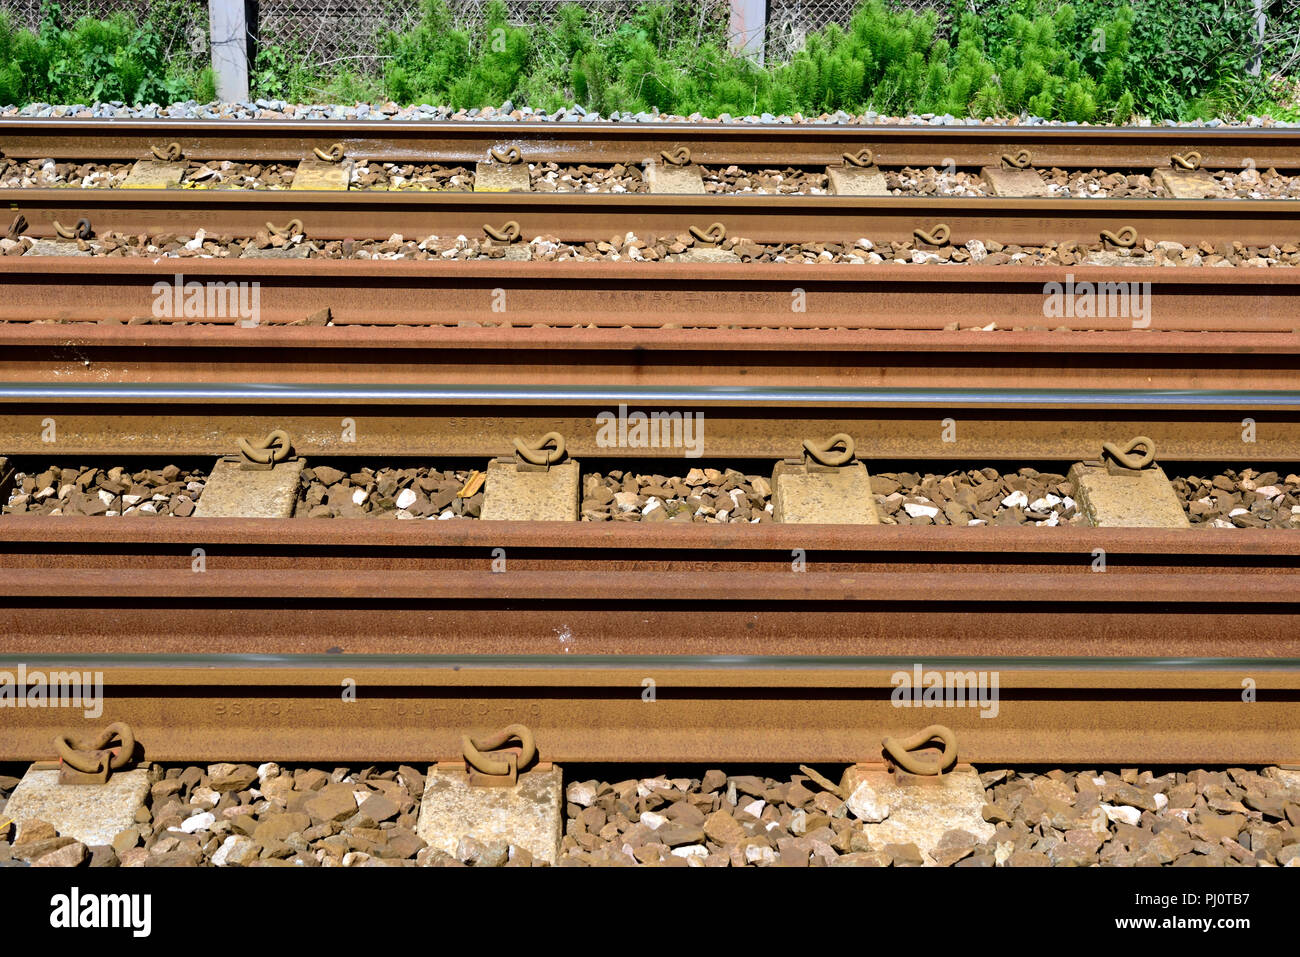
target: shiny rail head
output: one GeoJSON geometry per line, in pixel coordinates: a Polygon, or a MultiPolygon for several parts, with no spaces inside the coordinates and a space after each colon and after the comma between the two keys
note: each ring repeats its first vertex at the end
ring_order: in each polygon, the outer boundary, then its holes
{"type": "Polygon", "coordinates": [[[817,406],[836,404],[852,406],[1045,408],[1097,407],[1209,409],[1213,408],[1300,409],[1300,391],[1211,390],[935,389],[867,389],[728,387],[618,387],[391,386],[379,384],[339,384],[324,386],[299,383],[186,383],[114,384],[0,383],[0,402],[73,402],[90,400],[124,402],[332,402],[494,402],[587,404],[632,401],[728,406],[765,405],[817,406]]]}

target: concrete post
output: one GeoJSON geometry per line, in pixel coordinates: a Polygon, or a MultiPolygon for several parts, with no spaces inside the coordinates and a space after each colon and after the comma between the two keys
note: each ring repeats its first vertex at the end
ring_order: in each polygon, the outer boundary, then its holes
{"type": "Polygon", "coordinates": [[[208,0],[212,57],[212,65],[215,73],[218,99],[223,102],[240,102],[249,100],[248,33],[244,0],[208,0]]]}
{"type": "Polygon", "coordinates": [[[752,57],[761,65],[764,61],[764,56],[767,10],[767,0],[730,0],[729,47],[732,52],[752,57]]]}
{"type": "Polygon", "coordinates": [[[1262,61],[1263,43],[1266,27],[1267,17],[1264,7],[1263,0],[1254,0],[1255,32],[1255,54],[1249,69],[1249,75],[1254,76],[1260,76],[1262,61]]]}

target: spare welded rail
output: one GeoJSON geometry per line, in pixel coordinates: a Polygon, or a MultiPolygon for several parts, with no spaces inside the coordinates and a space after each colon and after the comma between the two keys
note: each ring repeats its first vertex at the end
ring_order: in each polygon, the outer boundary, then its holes
{"type": "Polygon", "coordinates": [[[571,163],[638,163],[685,145],[696,163],[810,165],[841,164],[843,154],[871,148],[879,165],[998,165],[1001,155],[1029,148],[1038,166],[1128,169],[1169,165],[1172,152],[1200,151],[1205,168],[1300,169],[1300,130],[1272,128],[1109,128],[1032,126],[918,126],[716,123],[382,122],[82,119],[0,118],[0,151],[14,159],[131,160],[148,155],[151,147],[178,141],[187,159],[295,161],[341,141],[349,157],[363,160],[466,163],[486,159],[489,148],[519,147],[526,161],[559,161],[571,163]]]}
{"type": "MultiPolygon", "coordinates": [[[[547,758],[570,761],[872,760],[883,735],[916,730],[937,712],[896,707],[897,675],[934,670],[984,673],[986,701],[942,711],[969,761],[988,762],[1180,761],[1222,763],[1291,762],[1300,755],[1300,542],[1290,533],[1109,529],[564,525],[505,523],[8,518],[0,522],[0,615],[7,637],[0,670],[102,672],[104,720],[129,720],[153,759],[429,759],[452,756],[461,732],[523,719],[536,731],[547,758]],[[355,702],[339,693],[348,678],[357,683],[355,702]]],[[[70,708],[8,708],[1,712],[0,761],[43,755],[51,734],[83,719],[70,708]]]]}
{"type": "Polygon", "coordinates": [[[1300,269],[1048,266],[784,264],[585,262],[299,260],[27,256],[0,258],[0,321],[129,321],[134,318],[235,325],[243,316],[238,307],[256,302],[261,325],[299,322],[327,307],[335,324],[653,327],[967,330],[995,325],[996,330],[1135,330],[1203,332],[1295,332],[1300,329],[1300,269]]]}
{"type": "Polygon", "coordinates": [[[705,381],[717,389],[971,389],[1006,390],[1088,389],[1229,392],[1248,384],[1253,391],[1284,392],[1300,384],[1300,334],[1259,332],[1108,332],[852,330],[407,327],[163,327],[77,323],[73,325],[21,324],[0,328],[0,385],[48,382],[62,387],[112,384],[145,388],[155,383],[353,386],[381,382],[391,386],[532,387],[600,386],[657,390],[686,389],[705,381]]]}
{"type": "Polygon", "coordinates": [[[483,235],[485,225],[499,228],[507,221],[517,222],[525,239],[547,235],[566,242],[604,241],[631,232],[640,237],[687,235],[690,228],[721,222],[729,236],[765,243],[841,242],[867,236],[874,241],[913,241],[917,229],[932,233],[938,224],[947,224],[953,245],[974,239],[1007,243],[1100,242],[1104,230],[1119,235],[1132,226],[1140,243],[1147,239],[1195,244],[1205,240],[1265,245],[1293,242],[1297,237],[1297,204],[1295,200],[1044,199],[756,195],[692,195],[366,191],[82,189],[0,189],[0,204],[25,218],[32,238],[55,238],[57,222],[68,224],[87,218],[95,231],[131,235],[172,232],[248,237],[298,218],[310,240],[386,239],[395,233],[408,237],[483,235]]]}
{"type": "Polygon", "coordinates": [[[1291,461],[1300,445],[1300,390],[1232,390],[905,388],[719,386],[447,385],[356,383],[325,385],[277,381],[267,382],[0,382],[0,446],[9,454],[49,455],[54,433],[60,455],[221,454],[234,447],[240,437],[286,428],[302,455],[396,455],[478,457],[508,454],[516,436],[561,431],[571,454],[585,458],[646,457],[710,461],[783,458],[810,436],[849,432],[869,459],[1002,459],[1070,461],[1095,457],[1101,444],[1119,435],[1146,435],[1157,441],[1163,460],[1237,461],[1247,449],[1252,459],[1291,461]],[[619,441],[610,423],[631,410],[669,421],[656,441],[619,441]]]}

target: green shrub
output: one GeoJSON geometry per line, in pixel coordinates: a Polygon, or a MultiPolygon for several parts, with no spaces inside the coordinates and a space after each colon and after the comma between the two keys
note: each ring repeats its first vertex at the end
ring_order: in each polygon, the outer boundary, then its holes
{"type": "MultiPolygon", "coordinates": [[[[881,113],[948,113],[960,118],[1027,113],[1069,122],[1126,122],[1136,115],[1184,119],[1272,111],[1285,117],[1297,114],[1291,49],[1280,43],[1264,52],[1264,76],[1251,78],[1246,70],[1254,52],[1252,0],[1190,0],[1174,5],[1148,0],[1080,0],[1061,7],[1049,0],[952,0],[943,14],[891,10],[880,0],[859,3],[848,23],[813,32],[788,61],[763,67],[727,51],[726,19],[708,19],[691,0],[645,2],[617,26],[573,3],[560,6],[548,26],[510,25],[503,0],[491,0],[477,26],[459,29],[444,0],[423,0],[415,27],[381,35],[382,76],[335,63],[315,63],[295,43],[270,41],[259,48],[250,78],[253,96],[300,102],[344,102],[380,99],[468,108],[512,102],[550,111],[573,102],[604,114],[645,110],[704,115],[876,110],[881,113]]],[[[171,53],[186,0],[159,0],[139,24],[122,15],[66,25],[56,5],[46,5],[38,33],[16,29],[0,14],[0,102],[157,101],[215,97],[212,74],[171,53]]],[[[1278,34],[1300,33],[1300,6],[1280,1],[1269,10],[1278,34]]]]}
{"type": "Polygon", "coordinates": [[[203,79],[198,71],[186,71],[182,60],[170,55],[169,49],[175,42],[174,6],[165,3],[153,5],[143,21],[135,22],[123,12],[101,20],[83,16],[69,27],[64,21],[57,5],[45,5],[38,33],[15,28],[8,17],[0,13],[0,103],[50,102],[67,104],[117,100],[130,103],[165,102],[192,97],[203,79]]]}

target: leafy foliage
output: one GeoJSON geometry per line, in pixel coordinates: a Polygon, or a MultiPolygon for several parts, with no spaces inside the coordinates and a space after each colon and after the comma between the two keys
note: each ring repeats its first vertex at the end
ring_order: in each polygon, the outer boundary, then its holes
{"type": "Polygon", "coordinates": [[[880,0],[860,4],[846,27],[831,25],[812,35],[789,62],[764,69],[726,52],[722,24],[700,36],[683,32],[679,25],[690,20],[673,3],[647,4],[617,29],[597,36],[581,6],[564,6],[550,30],[526,31],[506,24],[504,4],[494,3],[478,31],[456,30],[443,0],[425,0],[421,23],[410,33],[388,35],[387,93],[398,102],[441,102],[461,109],[511,101],[547,110],[571,101],[600,112],[649,110],[712,115],[723,113],[857,111],[950,113],[959,117],[1031,113],[1053,119],[1084,122],[1124,122],[1135,114],[1179,118],[1268,108],[1266,85],[1246,75],[1250,0],[1190,0],[1174,8],[1151,1],[1080,0],[1077,5],[1049,6],[1046,0],[992,0],[976,13],[959,0],[946,18],[950,26],[942,37],[938,15],[888,10],[880,0]]]}
{"type": "MultiPolygon", "coordinates": [[[[423,0],[415,27],[382,35],[383,77],[334,62],[317,63],[290,42],[261,45],[249,78],[254,96],[298,102],[345,102],[386,98],[402,103],[438,103],[466,109],[508,101],[550,111],[574,102],[603,114],[649,110],[704,115],[875,110],[882,113],[930,112],[976,117],[1028,113],[1071,122],[1126,122],[1136,115],[1184,119],[1271,111],[1286,118],[1300,112],[1294,68],[1300,60],[1300,3],[1273,0],[1269,13],[1283,41],[1264,47],[1262,77],[1248,74],[1255,47],[1252,0],[1185,0],[1175,5],[1149,0],[1079,0],[1064,6],[1049,0],[953,0],[944,15],[891,10],[880,0],[860,2],[848,24],[813,32],[787,62],[763,66],[727,51],[726,23],[688,0],[648,1],[616,26],[575,3],[562,5],[546,27],[512,25],[503,0],[491,0],[477,25],[460,29],[444,0],[423,0]]],[[[159,0],[139,24],[121,15],[66,25],[57,5],[46,4],[39,33],[16,30],[0,15],[0,102],[157,101],[214,97],[213,77],[172,56],[181,0],[159,0]]]]}
{"type": "Polygon", "coordinates": [[[32,102],[65,103],[91,103],[96,101],[149,102],[165,103],[191,96],[205,83],[203,72],[185,68],[183,58],[172,57],[171,50],[177,41],[178,20],[175,3],[151,4],[144,20],[134,21],[122,12],[104,20],[82,17],[69,26],[56,3],[44,5],[39,32],[15,29],[8,17],[0,13],[0,103],[13,104],[32,102]]]}

